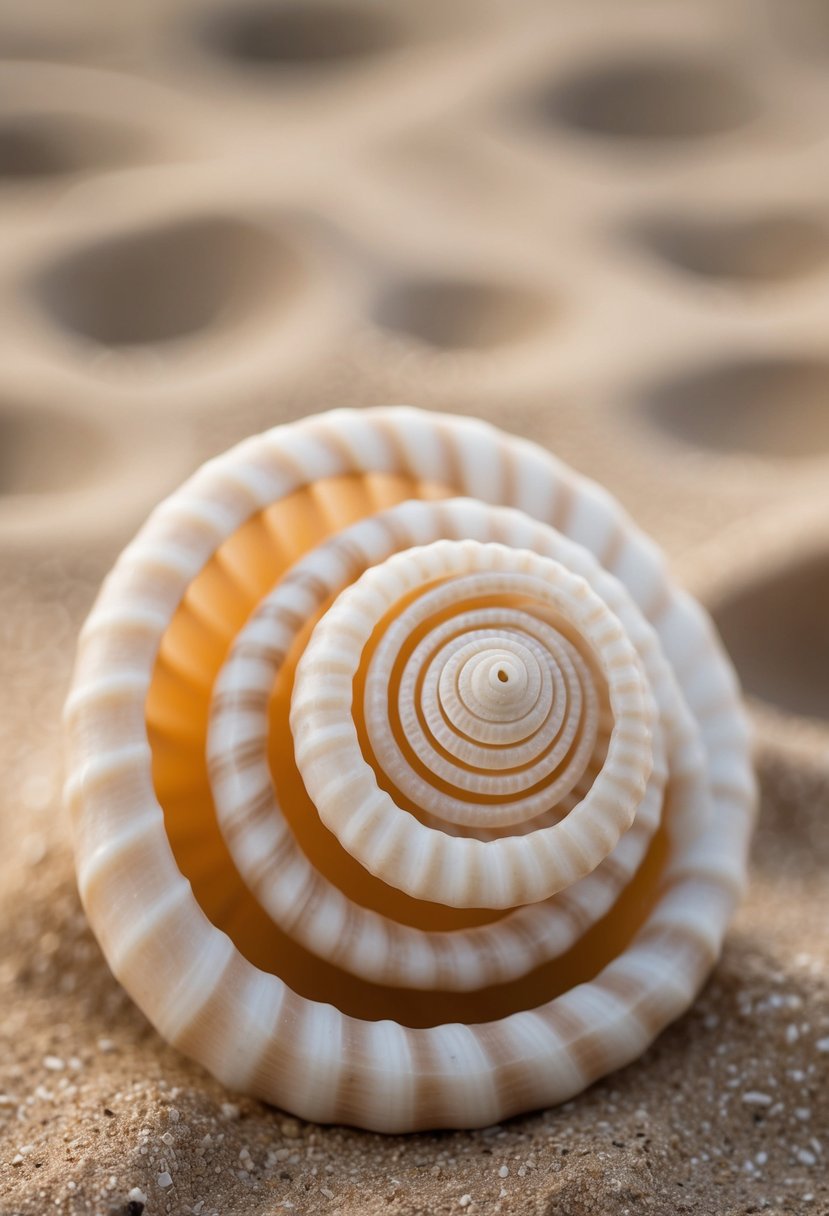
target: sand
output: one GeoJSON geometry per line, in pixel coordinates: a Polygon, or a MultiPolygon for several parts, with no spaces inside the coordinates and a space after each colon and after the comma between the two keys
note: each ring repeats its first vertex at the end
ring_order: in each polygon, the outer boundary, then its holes
{"type": "Polygon", "coordinates": [[[562,1216],[735,1216],[767,1210],[805,1216],[829,1214],[829,672],[826,300],[829,230],[826,224],[829,19],[815,0],[689,4],[678,0],[360,4],[280,5],[14,3],[0,11],[2,114],[0,118],[0,1066],[0,1213],[351,1215],[459,1212],[562,1216]],[[155,502],[203,460],[243,435],[330,405],[400,401],[484,417],[544,444],[610,489],[665,549],[677,575],[715,612],[751,695],[762,797],[748,892],[715,973],[693,1008],[636,1063],[568,1104],[479,1132],[390,1137],[310,1125],[231,1092],[165,1046],[113,979],[86,924],[74,885],[69,826],[61,807],[61,712],[78,628],[111,561],[155,502]]]}

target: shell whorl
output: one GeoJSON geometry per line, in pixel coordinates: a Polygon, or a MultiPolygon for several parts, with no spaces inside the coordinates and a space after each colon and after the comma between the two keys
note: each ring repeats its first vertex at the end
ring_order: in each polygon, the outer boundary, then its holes
{"type": "MultiPolygon", "coordinates": [[[[369,570],[337,599],[314,632],[298,668],[291,717],[299,771],[323,822],[367,869],[408,894],[452,906],[508,908],[546,898],[591,872],[630,826],[644,794],[651,767],[649,710],[633,649],[620,626],[585,581],[554,562],[527,551],[469,541],[437,541],[430,546],[406,550],[369,570]],[[487,841],[449,836],[398,807],[391,794],[379,787],[373,765],[362,756],[357,728],[349,719],[359,660],[376,626],[400,601],[437,581],[438,585],[403,610],[389,633],[394,649],[436,615],[474,600],[518,598],[524,604],[557,613],[591,645],[608,685],[614,724],[605,761],[584,797],[561,821],[528,834],[487,841]],[[482,572],[477,577],[463,578],[468,571],[482,572]]],[[[557,805],[555,794],[542,791],[515,804],[462,803],[456,795],[428,790],[428,779],[408,771],[410,791],[428,813],[438,814],[446,801],[448,818],[485,827],[510,825],[509,807],[529,819],[557,805]]],[[[457,688],[458,706],[492,728],[494,697],[484,694],[480,662],[473,656],[472,690],[457,688]]],[[[376,690],[376,683],[392,674],[387,661],[375,675],[375,690],[365,708],[369,738],[393,739],[388,712],[376,690]]],[[[483,679],[511,671],[517,684],[519,664],[508,663],[492,634],[484,655],[483,679]]],[[[546,775],[543,771],[523,773],[530,788],[546,775]]],[[[541,759],[549,755],[556,740],[541,738],[541,759]]],[[[462,609],[453,622],[463,639],[465,622],[462,609]]],[[[580,761],[585,767],[588,757],[581,748],[580,761]]],[[[517,707],[531,711],[535,701],[517,707]]],[[[406,708],[416,714],[417,701],[406,708]]]]}
{"type": "Polygon", "coordinates": [[[743,878],[754,803],[746,733],[733,674],[702,611],[669,583],[659,556],[608,497],[540,450],[479,423],[402,409],[333,412],[251,439],[207,466],[156,512],[114,569],[85,628],[67,711],[79,881],[85,904],[110,964],[161,1031],[226,1080],[306,1116],[390,1130],[485,1124],[514,1111],[561,1100],[634,1056],[689,1002],[715,957],[743,878]]]}

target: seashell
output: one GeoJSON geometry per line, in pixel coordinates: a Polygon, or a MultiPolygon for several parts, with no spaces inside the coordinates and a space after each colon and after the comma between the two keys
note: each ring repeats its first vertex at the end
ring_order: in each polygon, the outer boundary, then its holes
{"type": "Polygon", "coordinates": [[[155,512],[110,573],[80,637],[75,677],[67,703],[68,781],[81,898],[111,968],[162,1035],[225,1082],[305,1117],[387,1131],[486,1125],[518,1112],[563,1101],[634,1058],[689,1005],[715,960],[744,879],[755,802],[748,739],[734,675],[705,613],[669,580],[662,557],[609,496],[539,448],[478,421],[400,408],[332,411],[254,437],[207,464],[155,512]]]}

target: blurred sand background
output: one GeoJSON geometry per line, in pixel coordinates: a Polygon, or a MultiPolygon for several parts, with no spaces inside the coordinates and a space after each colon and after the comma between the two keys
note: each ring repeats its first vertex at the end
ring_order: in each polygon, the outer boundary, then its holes
{"type": "Polygon", "coordinates": [[[183,0],[142,4],[7,0],[0,8],[0,792],[0,1214],[141,1214],[537,1213],[546,1216],[829,1214],[829,356],[829,9],[824,0],[464,0],[390,4],[374,0],[183,0]],[[667,551],[677,573],[713,610],[745,681],[757,725],[763,802],[749,892],[716,973],[695,1007],[638,1062],[568,1105],[479,1133],[387,1137],[309,1126],[226,1091],[163,1044],[111,978],[79,907],[61,795],[60,713],[78,628],[109,565],[152,505],[204,459],[250,432],[327,407],[393,401],[478,415],[544,444],[615,493],[667,551]]]}

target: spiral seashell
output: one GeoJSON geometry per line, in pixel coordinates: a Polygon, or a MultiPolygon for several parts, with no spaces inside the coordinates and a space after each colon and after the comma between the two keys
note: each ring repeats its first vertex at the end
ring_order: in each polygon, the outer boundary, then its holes
{"type": "Polygon", "coordinates": [[[85,908],[111,968],[161,1033],[227,1083],[309,1118],[389,1131],[486,1125],[513,1113],[562,1101],[634,1058],[690,1003],[716,958],[744,878],[755,801],[747,734],[735,678],[704,612],[669,581],[661,556],[608,496],[539,448],[473,420],[389,408],[336,411],[266,432],[210,462],[155,512],[110,573],[81,636],[66,716],[78,879],[85,908]]]}

